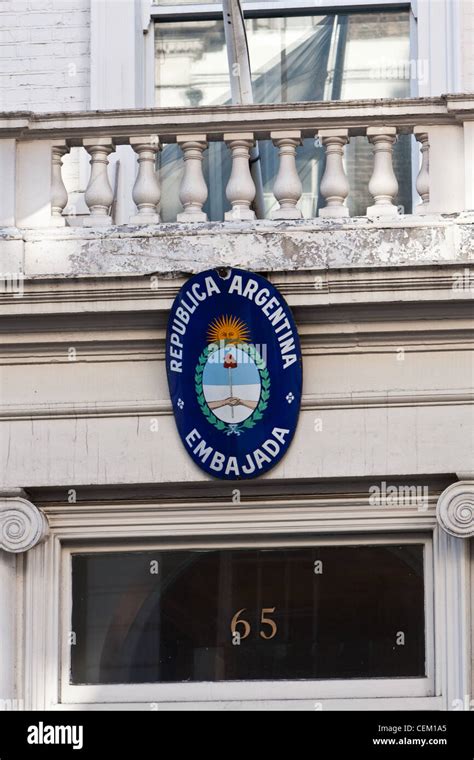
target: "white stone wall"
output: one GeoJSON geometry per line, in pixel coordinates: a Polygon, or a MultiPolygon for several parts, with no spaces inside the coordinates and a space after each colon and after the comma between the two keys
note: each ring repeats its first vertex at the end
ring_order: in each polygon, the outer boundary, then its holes
{"type": "Polygon", "coordinates": [[[474,92],[474,0],[462,0],[461,7],[461,50],[462,72],[462,86],[464,92],[474,92]]]}
{"type": "Polygon", "coordinates": [[[89,108],[90,98],[90,0],[4,0],[0,4],[0,110],[30,110],[39,112],[80,110],[89,108]]]}
{"type": "Polygon", "coordinates": [[[165,225],[152,233],[150,228],[28,230],[2,243],[9,256],[9,271],[23,271],[27,278],[24,297],[5,300],[2,312],[12,320],[2,355],[0,422],[0,465],[4,486],[30,488],[147,483],[202,483],[210,480],[188,457],[177,435],[169,397],[164,360],[165,328],[171,302],[183,280],[176,275],[219,266],[238,266],[267,272],[289,302],[300,325],[304,358],[304,396],[298,429],[288,454],[263,480],[370,478],[441,476],[471,471],[469,398],[472,370],[467,331],[473,318],[467,301],[472,281],[474,215],[464,214],[458,220],[435,217],[395,221],[311,220],[292,222],[260,221],[238,228],[207,224],[165,225]],[[15,246],[21,258],[13,264],[15,246]],[[156,431],[149,420],[159,419],[156,431]]]}

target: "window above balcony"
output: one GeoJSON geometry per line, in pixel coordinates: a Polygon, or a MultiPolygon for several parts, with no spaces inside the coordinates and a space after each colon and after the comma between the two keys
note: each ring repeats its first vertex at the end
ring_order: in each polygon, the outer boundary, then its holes
{"type": "MultiPolygon", "coordinates": [[[[409,96],[419,71],[410,64],[410,22],[408,9],[374,11],[368,6],[361,10],[327,13],[301,8],[295,11],[295,3],[273,3],[271,8],[254,2],[255,10],[247,12],[245,21],[252,75],[253,97],[255,103],[276,103],[409,96]]],[[[177,6],[176,12],[155,20],[155,104],[160,107],[196,107],[231,104],[230,81],[223,16],[219,3],[215,3],[215,12],[202,17],[203,4],[195,4],[187,14],[177,6]]],[[[298,150],[297,163],[303,189],[299,205],[303,216],[315,216],[324,203],[318,188],[325,169],[325,151],[311,139],[306,139],[298,150]]],[[[371,151],[365,140],[355,138],[346,151],[347,174],[354,190],[350,200],[350,214],[361,215],[370,203],[367,188],[370,177],[371,151]]],[[[212,145],[203,164],[205,181],[209,183],[211,176],[222,188],[206,200],[204,211],[211,220],[224,219],[223,191],[231,172],[231,159],[221,145],[212,145]]],[[[162,202],[162,220],[173,221],[179,212],[179,151],[176,146],[166,146],[159,158],[159,168],[163,187],[162,202]]],[[[394,165],[399,187],[398,205],[408,213],[412,207],[411,157],[410,139],[403,135],[394,147],[394,165]]],[[[259,144],[265,216],[276,211],[272,190],[278,170],[278,161],[271,142],[267,140],[259,144]]]]}
{"type": "MultiPolygon", "coordinates": [[[[268,16],[264,10],[246,19],[246,30],[251,64],[254,102],[269,103],[387,97],[408,97],[412,92],[411,83],[419,74],[410,63],[410,26],[408,10],[374,12],[370,11],[303,15],[281,10],[279,15],[268,16]]],[[[231,102],[229,76],[223,19],[221,12],[203,20],[196,11],[196,16],[174,16],[155,21],[155,102],[157,106],[178,107],[227,104],[231,102]]]]}

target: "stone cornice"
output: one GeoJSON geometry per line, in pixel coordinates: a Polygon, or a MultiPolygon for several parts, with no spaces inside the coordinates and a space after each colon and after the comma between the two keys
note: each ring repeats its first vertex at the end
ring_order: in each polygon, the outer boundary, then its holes
{"type": "MultiPolygon", "coordinates": [[[[371,303],[398,304],[402,301],[461,301],[474,296],[474,262],[428,262],[423,266],[405,264],[396,268],[380,267],[348,269],[309,269],[296,272],[266,271],[266,275],[292,306],[303,304],[321,306],[371,303]]],[[[76,312],[122,311],[124,302],[135,303],[140,310],[167,311],[185,279],[182,271],[177,269],[166,274],[134,276],[126,271],[113,277],[104,276],[65,278],[24,278],[21,299],[4,288],[0,295],[0,304],[9,306],[9,313],[20,313],[26,304],[29,311],[64,314],[64,303],[76,312]]]]}
{"type": "Polygon", "coordinates": [[[438,97],[398,99],[376,99],[341,101],[323,101],[280,104],[205,106],[190,108],[126,109],[105,111],[55,112],[36,114],[32,112],[7,112],[0,115],[0,132],[3,137],[12,136],[18,139],[51,138],[58,137],[69,139],[71,145],[78,144],[85,133],[90,136],[106,133],[116,138],[117,143],[126,143],[131,135],[157,133],[168,141],[174,141],[177,134],[196,133],[204,130],[210,139],[221,139],[224,133],[239,130],[243,124],[259,138],[268,136],[271,130],[298,129],[306,136],[313,136],[318,128],[349,127],[352,134],[364,134],[367,125],[378,126],[396,125],[402,133],[415,125],[432,124],[453,124],[474,118],[474,97],[469,94],[455,94],[438,97]]]}

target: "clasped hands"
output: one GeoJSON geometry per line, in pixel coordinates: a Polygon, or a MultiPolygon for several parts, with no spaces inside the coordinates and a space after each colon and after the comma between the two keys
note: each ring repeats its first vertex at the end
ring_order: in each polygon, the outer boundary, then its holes
{"type": "Polygon", "coordinates": [[[208,402],[209,409],[217,409],[227,405],[234,407],[240,405],[244,406],[250,409],[255,409],[258,402],[250,400],[246,400],[231,396],[221,400],[214,401],[208,402]]]}

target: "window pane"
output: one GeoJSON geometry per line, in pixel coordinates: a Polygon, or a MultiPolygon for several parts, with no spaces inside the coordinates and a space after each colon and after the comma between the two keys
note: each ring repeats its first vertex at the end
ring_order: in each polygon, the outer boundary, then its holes
{"type": "Polygon", "coordinates": [[[156,551],[125,553],[82,554],[73,556],[73,611],[72,628],[76,633],[76,644],[71,647],[73,683],[122,683],[284,679],[314,679],[425,676],[423,545],[377,545],[246,550],[156,551]]]}
{"type": "MultiPolygon", "coordinates": [[[[255,102],[263,103],[389,97],[406,97],[410,95],[409,11],[378,13],[371,12],[318,16],[314,15],[246,19],[246,26],[253,80],[255,102]]],[[[230,101],[229,76],[223,22],[220,17],[212,20],[164,22],[158,21],[155,26],[156,48],[156,106],[175,106],[220,105],[230,101]]]]}
{"type": "MultiPolygon", "coordinates": [[[[247,19],[246,25],[252,71],[254,100],[258,103],[267,103],[409,96],[410,92],[409,41],[409,15],[407,11],[389,11],[326,15],[288,16],[247,19]]],[[[156,49],[156,105],[171,107],[220,105],[231,102],[223,20],[217,16],[214,20],[157,22],[155,27],[156,49]]],[[[349,144],[346,153],[346,165],[351,187],[349,206],[352,215],[363,215],[372,201],[367,189],[372,169],[372,148],[365,138],[358,138],[358,144],[349,144]]],[[[230,171],[230,154],[223,144],[210,146],[204,167],[205,178],[209,188],[209,199],[204,209],[211,220],[221,220],[228,205],[225,199],[225,188],[230,171]]],[[[300,204],[304,216],[313,217],[323,202],[318,196],[319,184],[324,168],[324,152],[315,148],[313,140],[309,138],[298,151],[298,163],[303,186],[303,194],[300,204]]],[[[163,187],[161,213],[163,221],[174,221],[181,207],[178,196],[182,167],[181,152],[176,146],[166,146],[160,157],[160,170],[163,187]]],[[[395,148],[395,167],[400,189],[398,200],[408,214],[411,210],[411,176],[410,139],[401,139],[395,148]]],[[[260,141],[266,215],[278,206],[272,192],[278,167],[276,150],[270,141],[260,141]]]]}
{"type": "Polygon", "coordinates": [[[222,104],[229,99],[229,80],[223,21],[214,20],[165,23],[158,22],[155,26],[155,67],[156,105],[164,107],[177,107],[222,104]]]}

